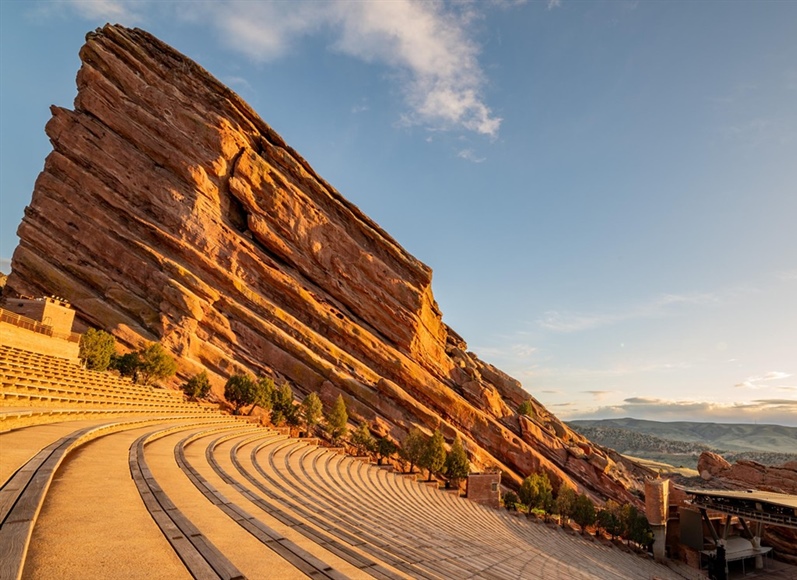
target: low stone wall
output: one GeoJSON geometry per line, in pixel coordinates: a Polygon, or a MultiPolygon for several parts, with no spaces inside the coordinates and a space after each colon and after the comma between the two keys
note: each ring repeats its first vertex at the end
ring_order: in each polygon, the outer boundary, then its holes
{"type": "Polygon", "coordinates": [[[79,344],[65,340],[51,337],[4,322],[0,320],[0,344],[6,345],[24,350],[66,359],[79,364],[79,344]]]}

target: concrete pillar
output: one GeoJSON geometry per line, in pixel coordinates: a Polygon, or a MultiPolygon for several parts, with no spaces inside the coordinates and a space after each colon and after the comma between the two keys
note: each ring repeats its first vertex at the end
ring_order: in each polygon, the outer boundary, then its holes
{"type": "Polygon", "coordinates": [[[662,525],[651,525],[654,539],[652,548],[655,561],[662,563],[666,560],[666,524],[662,525]]]}
{"type": "MultiPolygon", "coordinates": [[[[761,539],[759,536],[754,536],[751,541],[753,549],[760,551],[761,547],[761,539]]],[[[755,555],[755,569],[761,569],[764,567],[763,562],[763,558],[760,553],[755,555]]]]}

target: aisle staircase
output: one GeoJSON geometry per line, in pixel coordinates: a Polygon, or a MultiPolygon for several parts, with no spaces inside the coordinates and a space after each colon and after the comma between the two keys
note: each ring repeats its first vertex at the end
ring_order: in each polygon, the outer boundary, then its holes
{"type": "Polygon", "coordinates": [[[209,406],[186,402],[178,392],[136,385],[104,373],[91,372],[54,358],[0,346],[0,579],[35,578],[366,578],[393,579],[508,578],[626,579],[679,578],[675,573],[646,559],[505,512],[486,508],[403,475],[322,446],[315,440],[290,438],[284,433],[223,414],[209,406]]]}

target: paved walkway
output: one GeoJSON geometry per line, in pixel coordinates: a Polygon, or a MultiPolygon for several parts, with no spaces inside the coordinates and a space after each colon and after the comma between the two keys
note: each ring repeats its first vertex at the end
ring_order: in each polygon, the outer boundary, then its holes
{"type": "Polygon", "coordinates": [[[128,448],[138,436],[153,430],[152,425],[139,429],[112,434],[89,443],[67,458],[58,471],[47,495],[33,533],[24,572],[23,578],[39,579],[118,578],[147,580],[155,577],[165,580],[191,578],[144,506],[130,475],[128,463],[128,448]]]}

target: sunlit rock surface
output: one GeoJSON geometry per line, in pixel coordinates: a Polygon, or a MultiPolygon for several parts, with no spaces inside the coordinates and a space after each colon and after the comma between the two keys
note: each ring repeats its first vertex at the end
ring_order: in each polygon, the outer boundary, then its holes
{"type": "Polygon", "coordinates": [[[514,411],[527,396],[517,381],[478,359],[444,322],[431,290],[432,272],[322,178],[235,94],[198,65],[142,30],[108,26],[86,36],[73,111],[55,106],[46,129],[53,145],[21,224],[6,294],[57,294],[72,302],[82,323],[107,330],[131,348],[146,340],[159,340],[179,357],[183,377],[205,366],[213,375],[215,393],[220,397],[225,377],[241,368],[290,380],[300,395],[317,390],[328,404],[342,392],[352,415],[399,439],[415,424],[429,431],[440,427],[449,442],[459,432],[477,468],[498,467],[515,483],[535,469],[546,469],[555,483],[581,487],[597,498],[636,500],[643,473],[629,462],[589,443],[534,401],[534,417],[518,417],[514,411]]]}

